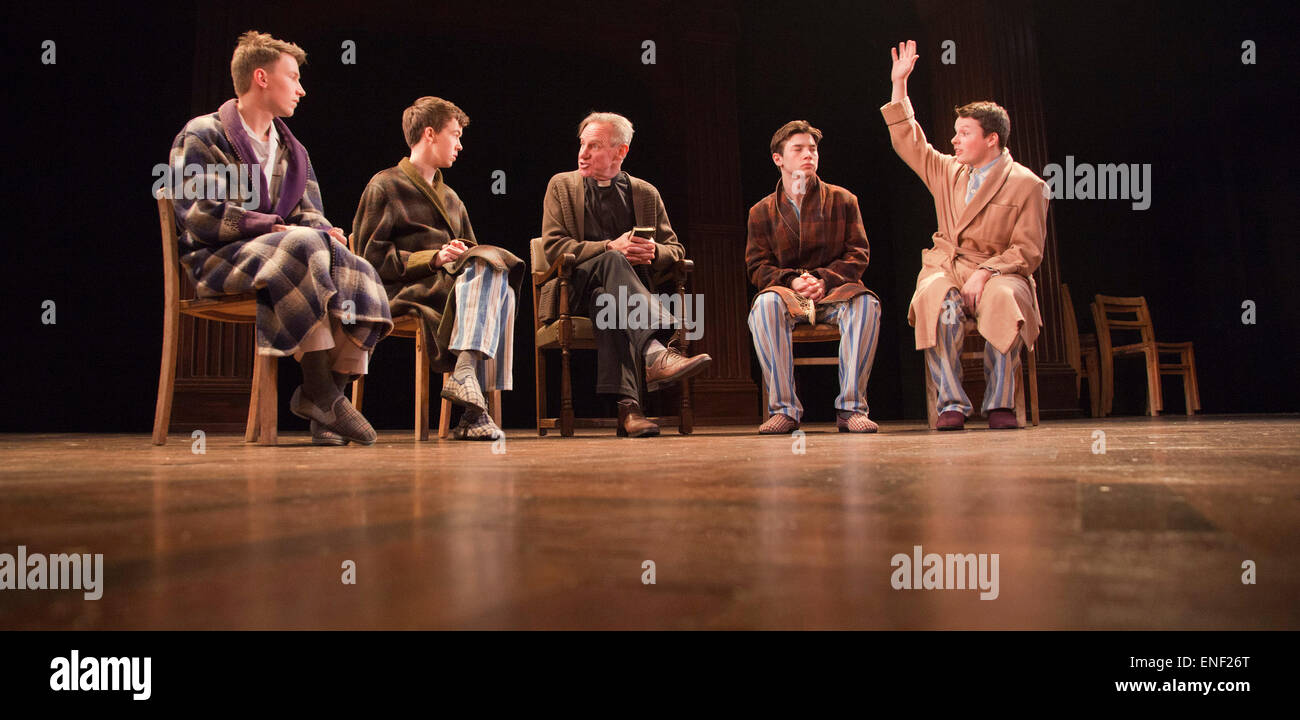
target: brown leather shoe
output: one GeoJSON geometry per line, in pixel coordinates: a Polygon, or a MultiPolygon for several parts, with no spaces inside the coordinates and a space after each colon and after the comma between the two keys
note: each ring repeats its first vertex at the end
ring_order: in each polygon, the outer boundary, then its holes
{"type": "Polygon", "coordinates": [[[685,348],[688,342],[685,336],[685,328],[677,328],[666,345],[666,346],[677,350],[680,352],[685,348]]]}
{"type": "Polygon", "coordinates": [[[1019,429],[1019,424],[1014,412],[1011,409],[1001,408],[990,410],[988,414],[988,425],[989,429],[1019,429]]]}
{"type": "Polygon", "coordinates": [[[938,417],[936,421],[935,429],[941,431],[964,430],[964,422],[965,416],[960,411],[954,410],[950,410],[941,413],[938,417]]]}
{"type": "Polygon", "coordinates": [[[669,347],[659,353],[654,360],[646,369],[646,375],[647,391],[654,391],[665,385],[695,376],[704,371],[713,360],[706,352],[687,358],[674,348],[669,347]]]}
{"type": "Polygon", "coordinates": [[[617,435],[621,437],[650,437],[659,435],[660,429],[657,425],[646,418],[637,403],[619,402],[618,407],[618,418],[617,435]]]}
{"type": "Polygon", "coordinates": [[[774,413],[762,424],[758,430],[759,434],[788,434],[799,428],[799,422],[788,416],[782,413],[774,413]]]}
{"type": "Polygon", "coordinates": [[[878,430],[878,425],[865,414],[856,412],[850,413],[841,413],[837,412],[837,426],[839,432],[868,433],[876,433],[878,430]]]}

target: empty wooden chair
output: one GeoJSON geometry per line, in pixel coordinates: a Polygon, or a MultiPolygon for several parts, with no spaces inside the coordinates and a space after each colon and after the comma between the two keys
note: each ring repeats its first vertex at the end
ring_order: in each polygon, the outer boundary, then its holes
{"type": "Polygon", "coordinates": [[[1186,414],[1190,416],[1200,409],[1199,392],[1196,375],[1193,346],[1191,342],[1172,343],[1156,341],[1148,305],[1144,297],[1119,297],[1097,294],[1091,308],[1096,326],[1099,347],[1102,391],[1102,416],[1110,415],[1113,407],[1114,357],[1141,354],[1146,364],[1148,390],[1147,409],[1152,417],[1163,410],[1160,375],[1177,375],[1183,378],[1186,414]],[[1111,333],[1116,332],[1136,332],[1139,338],[1138,342],[1115,346],[1111,333]],[[1176,362],[1160,363],[1160,355],[1177,355],[1176,362]]]}
{"type": "Polygon", "coordinates": [[[1077,319],[1068,286],[1061,282],[1060,290],[1065,337],[1067,360],[1076,373],[1076,399],[1080,398],[1082,381],[1087,378],[1090,394],[1090,412],[1092,417],[1101,417],[1101,388],[1099,364],[1100,360],[1096,334],[1079,334],[1077,319]]]}

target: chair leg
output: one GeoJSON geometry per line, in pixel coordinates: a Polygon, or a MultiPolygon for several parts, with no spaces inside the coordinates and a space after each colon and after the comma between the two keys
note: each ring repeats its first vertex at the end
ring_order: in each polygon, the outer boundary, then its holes
{"type": "Polygon", "coordinates": [[[277,387],[278,357],[258,354],[254,361],[262,365],[257,392],[258,437],[257,442],[261,445],[276,445],[278,438],[278,392],[277,387]]]}
{"type": "Polygon", "coordinates": [[[542,425],[541,421],[546,416],[547,408],[545,350],[535,349],[535,371],[537,431],[539,436],[546,436],[547,430],[542,425]]]}
{"type": "MultiPolygon", "coordinates": [[[[445,439],[450,436],[450,423],[452,404],[450,400],[443,398],[441,399],[438,427],[438,438],[445,439]]],[[[448,382],[450,378],[450,373],[444,373],[441,380],[444,384],[448,382]]]]}
{"type": "Polygon", "coordinates": [[[1036,361],[1036,354],[1033,349],[1027,349],[1028,360],[1029,388],[1029,398],[1031,413],[1032,424],[1037,427],[1040,423],[1040,408],[1038,392],[1038,383],[1036,361]]]}
{"type": "MultiPolygon", "coordinates": [[[[1199,398],[1199,389],[1196,369],[1194,357],[1194,348],[1189,345],[1185,350],[1183,359],[1188,368],[1188,373],[1186,382],[1190,381],[1191,390],[1189,407],[1198,412],[1202,409],[1199,398]]],[[[1189,409],[1188,415],[1194,414],[1189,409]]]]}
{"type": "Polygon", "coordinates": [[[415,398],[414,436],[416,442],[427,441],[429,437],[430,394],[430,366],[428,354],[424,341],[423,328],[416,332],[414,372],[415,398]]]}
{"type": "Polygon", "coordinates": [[[352,392],[352,404],[358,412],[362,412],[362,405],[364,397],[364,392],[365,376],[361,375],[357,379],[353,381],[352,392]]]}
{"type": "Polygon", "coordinates": [[[1097,366],[1099,362],[1097,355],[1093,354],[1084,358],[1085,373],[1089,384],[1090,398],[1090,413],[1093,418],[1101,417],[1101,393],[1099,373],[1097,366]]]}
{"type": "Polygon", "coordinates": [[[1019,428],[1024,428],[1026,424],[1025,398],[1024,385],[1024,381],[1016,383],[1014,404],[1015,402],[1015,413],[1017,420],[1017,424],[1019,428]]]}
{"type": "Polygon", "coordinates": [[[1113,385],[1114,363],[1113,355],[1107,353],[1105,357],[1100,357],[1101,393],[1101,406],[1100,417],[1106,417],[1111,415],[1113,403],[1113,385]]]}
{"type": "Polygon", "coordinates": [[[166,443],[173,400],[178,347],[179,310],[175,308],[165,308],[159,380],[152,439],[153,445],[162,445],[166,443]]]}
{"type": "Polygon", "coordinates": [[[678,430],[679,434],[688,435],[693,432],[693,410],[690,399],[691,395],[691,380],[682,380],[680,387],[681,396],[680,411],[680,418],[678,430]]]}
{"type": "Polygon", "coordinates": [[[258,438],[260,428],[259,405],[259,393],[262,382],[261,376],[264,368],[264,363],[259,360],[259,355],[254,347],[253,356],[253,371],[250,389],[249,409],[246,424],[246,430],[244,439],[245,443],[254,443],[258,438]]]}
{"type": "Polygon", "coordinates": [[[1150,416],[1158,416],[1162,410],[1161,381],[1159,371],[1159,356],[1153,344],[1145,353],[1148,387],[1148,411],[1150,416]]]}
{"type": "Polygon", "coordinates": [[[561,389],[561,413],[560,418],[561,436],[570,438],[574,433],[574,414],[572,396],[570,369],[570,349],[565,345],[561,350],[562,356],[561,389]]]}
{"type": "Polygon", "coordinates": [[[489,401],[491,404],[491,414],[494,421],[498,427],[503,427],[502,422],[502,416],[503,412],[502,403],[502,390],[492,390],[489,401]]]}

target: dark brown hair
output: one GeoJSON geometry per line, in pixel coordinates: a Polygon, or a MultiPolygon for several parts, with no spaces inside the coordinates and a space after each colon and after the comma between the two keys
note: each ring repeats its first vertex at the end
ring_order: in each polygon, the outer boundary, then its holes
{"type": "Polygon", "coordinates": [[[470,119],[461,109],[449,101],[433,96],[425,96],[418,99],[404,111],[402,121],[403,130],[408,146],[413,148],[420,141],[425,127],[432,127],[435,133],[440,132],[451,119],[457,120],[462,128],[468,126],[470,119]]]}
{"type": "Polygon", "coordinates": [[[809,133],[816,143],[820,144],[823,136],[821,131],[804,120],[795,120],[785,124],[773,135],[770,145],[771,153],[776,154],[782,154],[787,139],[796,134],[809,133]]]}
{"type": "Polygon", "coordinates": [[[991,101],[978,101],[954,108],[957,118],[973,118],[979,122],[983,135],[987,136],[991,132],[997,132],[1000,148],[1005,148],[1010,131],[1009,115],[1003,107],[991,101]]]}

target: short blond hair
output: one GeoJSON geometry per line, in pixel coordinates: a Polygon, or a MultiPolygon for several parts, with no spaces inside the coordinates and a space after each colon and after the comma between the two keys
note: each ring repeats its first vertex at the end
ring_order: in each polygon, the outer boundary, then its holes
{"type": "Polygon", "coordinates": [[[231,61],[231,73],[235,91],[238,96],[248,92],[252,83],[253,72],[259,68],[265,69],[278,62],[282,54],[287,54],[294,58],[300,66],[306,65],[306,53],[301,47],[293,43],[279,40],[269,34],[251,30],[240,36],[231,61]]]}

